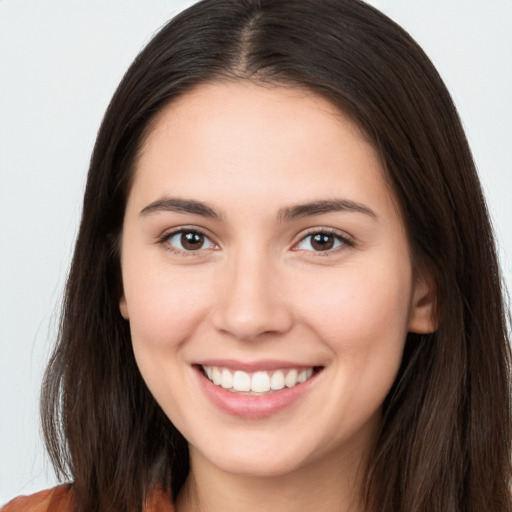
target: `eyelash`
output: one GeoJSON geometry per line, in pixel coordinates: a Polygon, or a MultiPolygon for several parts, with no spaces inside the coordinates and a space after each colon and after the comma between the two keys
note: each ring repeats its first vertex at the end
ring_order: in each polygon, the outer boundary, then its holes
{"type": "MultiPolygon", "coordinates": [[[[317,228],[309,231],[302,235],[299,241],[294,244],[292,250],[297,251],[302,250],[295,247],[313,235],[325,235],[334,237],[340,244],[339,246],[334,248],[323,251],[306,250],[302,249],[306,252],[312,252],[315,256],[323,257],[331,255],[340,251],[346,248],[354,247],[355,243],[352,239],[336,230],[331,228],[317,228]]],[[[163,235],[157,242],[165,247],[165,249],[180,256],[190,257],[199,256],[203,249],[193,250],[187,250],[179,249],[168,243],[175,235],[192,234],[196,234],[202,236],[214,246],[217,246],[211,239],[205,231],[198,227],[188,228],[185,227],[174,230],[163,235]]]]}
{"type": "Polygon", "coordinates": [[[210,241],[212,245],[216,245],[211,239],[205,231],[198,227],[188,228],[185,227],[174,230],[163,235],[157,242],[162,245],[163,245],[166,250],[171,252],[180,256],[188,257],[192,257],[199,256],[202,251],[201,248],[195,251],[191,250],[185,250],[179,249],[171,245],[169,242],[173,237],[177,235],[190,234],[196,234],[202,236],[206,239],[210,241]]]}
{"type": "Polygon", "coordinates": [[[347,235],[340,232],[332,228],[314,228],[303,234],[298,242],[294,244],[294,248],[291,250],[297,251],[302,250],[295,247],[307,239],[316,235],[324,235],[331,236],[341,244],[337,247],[323,251],[318,251],[306,250],[304,251],[313,253],[315,257],[324,257],[329,256],[345,249],[356,246],[354,240],[347,235]]]}

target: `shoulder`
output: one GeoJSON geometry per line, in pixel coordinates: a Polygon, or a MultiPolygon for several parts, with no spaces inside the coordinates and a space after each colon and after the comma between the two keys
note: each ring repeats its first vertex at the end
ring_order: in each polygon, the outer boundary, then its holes
{"type": "Polygon", "coordinates": [[[21,496],[14,499],[2,507],[0,512],[72,512],[74,505],[74,495],[70,484],[63,484],[48,490],[44,490],[28,496],[21,496]]]}
{"type": "MultiPolygon", "coordinates": [[[[14,499],[1,508],[0,512],[73,512],[75,500],[71,484],[64,484],[56,487],[38,492],[28,496],[21,496],[14,499]]],[[[157,488],[150,493],[144,505],[144,512],[174,512],[170,493],[166,492],[161,489],[157,488]]]]}
{"type": "Polygon", "coordinates": [[[143,508],[143,512],[174,512],[174,508],[172,504],[172,499],[170,493],[166,491],[161,488],[157,487],[152,490],[146,500],[143,508]]]}
{"type": "MultiPolygon", "coordinates": [[[[63,484],[48,490],[44,490],[28,496],[21,496],[14,499],[1,508],[0,512],[73,512],[75,501],[71,484],[63,484]]],[[[144,505],[144,512],[174,512],[171,497],[169,493],[157,488],[150,493],[144,505]]]]}

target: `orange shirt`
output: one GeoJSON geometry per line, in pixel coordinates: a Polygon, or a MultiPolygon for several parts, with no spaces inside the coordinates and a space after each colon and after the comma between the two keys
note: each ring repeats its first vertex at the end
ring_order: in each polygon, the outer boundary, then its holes
{"type": "MultiPolygon", "coordinates": [[[[70,484],[63,484],[48,490],[44,490],[29,496],[21,496],[9,502],[2,508],[0,512],[72,512],[74,505],[74,495],[70,484]]],[[[172,512],[174,511],[169,494],[162,491],[154,491],[148,498],[144,507],[144,512],[172,512]]]]}

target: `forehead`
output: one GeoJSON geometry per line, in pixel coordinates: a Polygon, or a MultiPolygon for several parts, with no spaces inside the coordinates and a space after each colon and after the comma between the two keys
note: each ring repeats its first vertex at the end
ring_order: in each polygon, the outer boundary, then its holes
{"type": "Polygon", "coordinates": [[[357,194],[364,188],[389,196],[389,192],[378,154],[354,122],[329,101],[305,89],[256,85],[250,82],[204,83],[164,107],[154,120],[140,152],[135,171],[134,187],[143,183],[145,189],[153,189],[153,195],[164,194],[208,195],[204,199],[209,201],[215,192],[220,199],[225,194],[235,193],[255,197],[261,192],[268,201],[277,187],[283,197],[298,201],[316,199],[307,195],[357,194]]]}
{"type": "MultiPolygon", "coordinates": [[[[148,132],[149,136],[160,129],[165,129],[173,119],[179,120],[185,118],[192,122],[202,125],[220,116],[226,116],[230,113],[224,109],[228,105],[238,112],[237,121],[248,126],[260,117],[275,125],[282,122],[312,121],[321,113],[333,123],[339,123],[339,127],[365,138],[365,135],[356,123],[351,120],[342,110],[322,96],[304,87],[289,85],[263,83],[246,80],[216,80],[197,85],[163,107],[156,115],[148,132]]],[[[296,128],[300,129],[302,123],[297,123],[296,128]]]]}

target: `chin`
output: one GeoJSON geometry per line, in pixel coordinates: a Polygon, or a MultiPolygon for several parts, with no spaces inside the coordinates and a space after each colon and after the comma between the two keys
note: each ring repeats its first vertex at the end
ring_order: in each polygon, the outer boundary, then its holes
{"type": "Polygon", "coordinates": [[[282,457],[277,458],[272,454],[262,453],[257,455],[259,456],[254,455],[226,457],[215,461],[210,461],[217,467],[224,472],[236,475],[241,477],[262,478],[274,478],[283,477],[296,471],[302,467],[301,461],[282,457]]]}
{"type": "Polygon", "coordinates": [[[212,444],[200,453],[197,449],[191,448],[191,456],[209,460],[209,464],[226,473],[246,477],[268,478],[273,477],[282,477],[293,473],[317,459],[322,458],[322,454],[314,449],[308,450],[304,439],[298,444],[290,440],[276,439],[266,440],[260,436],[249,436],[241,440],[235,435],[226,442],[219,442],[212,451],[212,444]]]}

